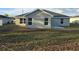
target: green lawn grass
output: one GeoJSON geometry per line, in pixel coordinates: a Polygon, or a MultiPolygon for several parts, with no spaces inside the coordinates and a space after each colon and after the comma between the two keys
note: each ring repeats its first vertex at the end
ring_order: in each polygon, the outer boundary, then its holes
{"type": "MultiPolygon", "coordinates": [[[[57,50],[55,51],[61,50],[59,51],[65,50],[63,51],[68,50],[68,51],[71,50],[79,50],[79,31],[77,30],[78,31],[74,30],[76,31],[61,30],[56,30],[52,29],[46,30],[47,29],[36,30],[32,30],[22,27],[17,26],[13,24],[9,24],[11,25],[5,25],[0,27],[0,50],[3,51],[53,51],[57,50]]],[[[73,26],[72,28],[74,28],[73,26]]],[[[69,27],[68,28],[69,30],[69,27]]]]}
{"type": "Polygon", "coordinates": [[[64,28],[66,28],[72,30],[79,30],[79,24],[71,23],[70,26],[64,28]]]}

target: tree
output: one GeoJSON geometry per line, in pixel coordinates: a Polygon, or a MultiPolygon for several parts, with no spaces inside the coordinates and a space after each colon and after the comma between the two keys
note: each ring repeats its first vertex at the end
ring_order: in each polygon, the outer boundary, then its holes
{"type": "Polygon", "coordinates": [[[4,16],[9,16],[9,14],[4,14],[4,16]]]}

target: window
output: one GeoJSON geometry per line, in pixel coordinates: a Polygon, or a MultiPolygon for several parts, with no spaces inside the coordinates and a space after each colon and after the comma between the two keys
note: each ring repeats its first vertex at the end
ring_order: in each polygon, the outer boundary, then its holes
{"type": "Polygon", "coordinates": [[[48,21],[48,18],[45,18],[45,21],[48,21]]]}
{"type": "Polygon", "coordinates": [[[63,20],[65,19],[61,19],[61,24],[63,24],[63,20]]]}
{"type": "Polygon", "coordinates": [[[32,21],[32,18],[28,18],[29,21],[32,21]]]}
{"type": "Polygon", "coordinates": [[[48,21],[47,23],[46,21],[44,25],[48,25],[48,21]]]}
{"type": "Polygon", "coordinates": [[[28,18],[28,25],[32,25],[32,18],[28,18]]]}
{"type": "Polygon", "coordinates": [[[32,22],[28,22],[28,25],[32,25],[32,22]]]}
{"type": "Polygon", "coordinates": [[[48,18],[45,18],[44,21],[44,25],[48,25],[48,18]]]}
{"type": "Polygon", "coordinates": [[[20,23],[23,23],[23,19],[21,17],[20,19],[20,23]]]}
{"type": "Polygon", "coordinates": [[[26,23],[26,19],[22,18],[20,18],[20,23],[26,23]]]}

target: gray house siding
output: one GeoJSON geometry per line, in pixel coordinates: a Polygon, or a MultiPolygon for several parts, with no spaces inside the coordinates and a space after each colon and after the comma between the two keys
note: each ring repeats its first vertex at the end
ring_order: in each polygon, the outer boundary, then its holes
{"type": "Polygon", "coordinates": [[[13,20],[14,19],[8,18],[2,18],[3,22],[3,24],[11,23],[13,20]]]}
{"type": "Polygon", "coordinates": [[[8,19],[7,18],[3,18],[3,24],[7,24],[8,23],[8,19]]]}
{"type": "Polygon", "coordinates": [[[52,27],[57,26],[69,26],[69,18],[67,17],[54,17],[56,18],[52,18],[51,24],[52,23],[51,25],[52,27]],[[61,19],[63,19],[63,24],[61,24],[61,19]]]}
{"type": "Polygon", "coordinates": [[[12,23],[13,19],[11,18],[0,18],[0,26],[2,26],[4,24],[12,23]]]}

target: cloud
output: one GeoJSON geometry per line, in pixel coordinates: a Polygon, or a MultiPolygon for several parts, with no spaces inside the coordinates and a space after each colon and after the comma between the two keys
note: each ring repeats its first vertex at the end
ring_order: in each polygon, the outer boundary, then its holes
{"type": "Polygon", "coordinates": [[[3,14],[1,15],[6,14],[13,15],[11,16],[17,15],[28,12],[35,10],[31,8],[14,8],[10,10],[9,9],[3,10],[0,9],[0,14],[3,14]]]}
{"type": "Polygon", "coordinates": [[[51,9],[46,9],[48,10],[59,13],[63,13],[65,11],[63,9],[59,8],[51,8],[53,9],[49,8],[51,9]]]}
{"type": "MultiPolygon", "coordinates": [[[[30,12],[36,9],[34,8],[3,8],[5,9],[0,9],[0,14],[6,14],[6,13],[13,16],[18,15],[24,13],[30,12]],[[22,10],[23,10],[23,11],[22,12],[22,10]]],[[[42,8],[48,10],[59,13],[71,16],[79,15],[79,8],[42,8]]]]}
{"type": "Polygon", "coordinates": [[[16,12],[13,14],[17,15],[22,14],[33,11],[35,9],[31,8],[17,8],[11,13],[16,12]]]}
{"type": "MultiPolygon", "coordinates": [[[[5,13],[15,16],[13,15],[17,15],[25,13],[30,12],[35,10],[35,8],[13,8],[15,9],[7,10],[9,9],[4,10],[0,10],[0,14],[7,14],[5,13]]],[[[62,9],[58,9],[56,8],[52,9],[46,8],[48,10],[59,13],[63,13],[63,10],[62,9]]]]}
{"type": "MultiPolygon", "coordinates": [[[[34,8],[14,8],[10,10],[9,9],[3,10],[0,9],[0,14],[7,14],[5,13],[15,16],[13,15],[18,15],[24,13],[30,12],[36,9],[34,8]]],[[[65,12],[63,10],[63,9],[58,8],[60,9],[55,8],[49,9],[51,8],[43,8],[54,12],[61,13],[65,12]]]]}
{"type": "Polygon", "coordinates": [[[77,10],[75,11],[79,13],[79,9],[75,9],[77,10]]]}
{"type": "Polygon", "coordinates": [[[49,9],[49,10],[59,13],[64,14],[70,16],[72,16],[79,15],[79,8],[56,8],[54,9],[49,9]]]}
{"type": "Polygon", "coordinates": [[[14,9],[16,8],[9,10],[11,9],[6,9],[6,7],[4,11],[4,9],[0,9],[0,14],[4,15],[2,14],[7,14],[14,15],[20,12],[20,9],[14,9]]]}
{"type": "Polygon", "coordinates": [[[71,16],[74,16],[79,15],[79,8],[68,8],[70,9],[66,9],[65,12],[66,13],[71,16]]]}

